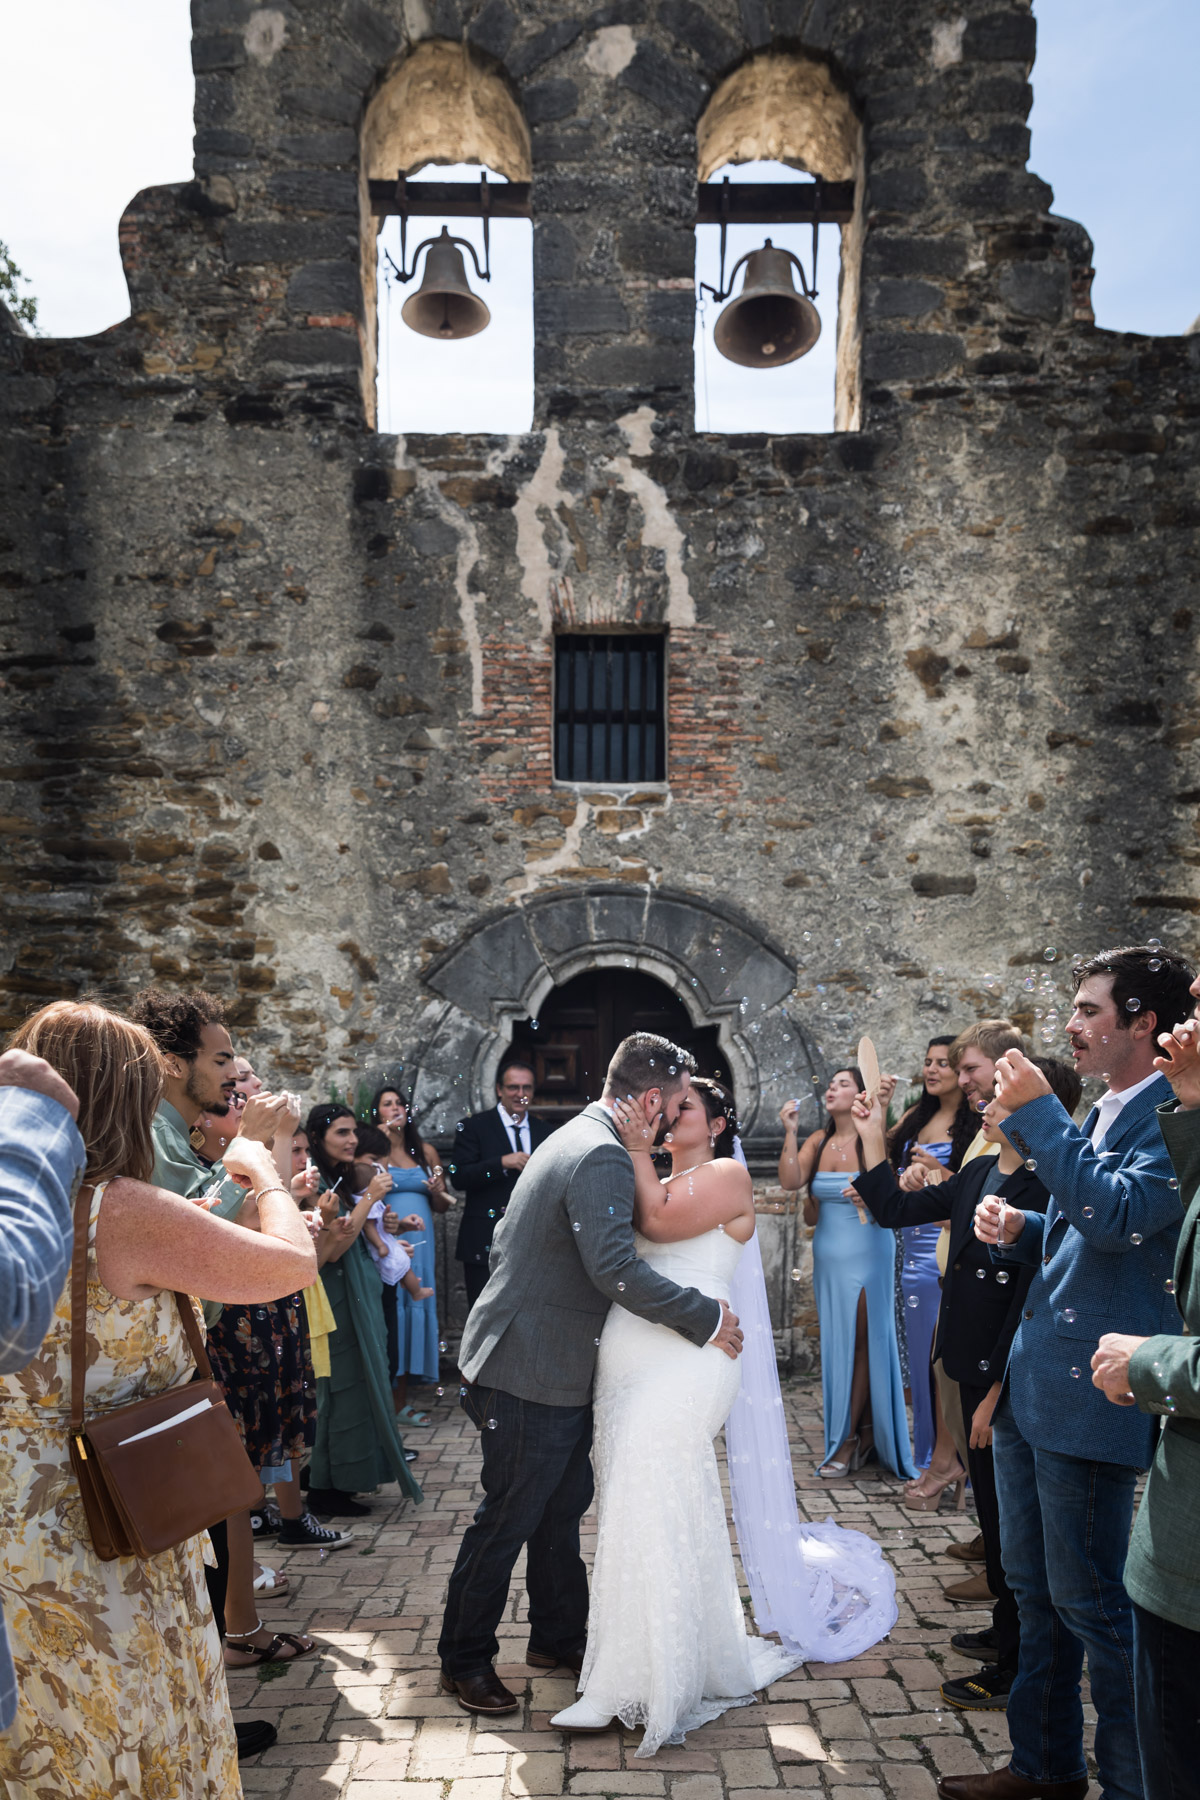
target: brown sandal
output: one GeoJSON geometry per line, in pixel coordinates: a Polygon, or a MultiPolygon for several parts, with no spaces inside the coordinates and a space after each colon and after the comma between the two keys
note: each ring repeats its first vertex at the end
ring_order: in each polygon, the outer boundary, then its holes
{"type": "MultiPolygon", "coordinates": [[[[225,1646],[252,1660],[225,1666],[235,1668],[251,1668],[267,1663],[287,1663],[315,1653],[318,1647],[315,1641],[290,1632],[275,1633],[266,1647],[254,1644],[249,1640],[255,1635],[253,1631],[245,1636],[235,1637],[226,1636],[225,1646]],[[282,1657],[278,1652],[285,1646],[291,1647],[292,1655],[282,1657]]],[[[263,1629],[260,1624],[255,1630],[263,1629]]]]}

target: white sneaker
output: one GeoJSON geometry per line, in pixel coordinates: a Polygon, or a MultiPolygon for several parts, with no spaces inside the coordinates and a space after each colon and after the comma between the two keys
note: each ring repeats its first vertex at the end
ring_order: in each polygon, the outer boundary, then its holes
{"type": "Polygon", "coordinates": [[[571,1731],[596,1732],[607,1729],[613,1722],[613,1715],[600,1710],[584,1696],[575,1703],[552,1717],[550,1723],[551,1727],[571,1731]]]}

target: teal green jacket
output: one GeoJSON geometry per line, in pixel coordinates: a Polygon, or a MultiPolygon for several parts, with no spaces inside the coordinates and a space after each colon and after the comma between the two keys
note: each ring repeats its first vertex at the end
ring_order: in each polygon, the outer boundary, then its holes
{"type": "Polygon", "coordinates": [[[1125,1573],[1126,1591],[1138,1605],[1160,1617],[1194,1631],[1200,1630],[1200,1377],[1200,1110],[1176,1111],[1172,1102],[1158,1108],[1159,1122],[1186,1208],[1174,1266],[1174,1297],[1184,1323],[1184,1334],[1148,1337],[1130,1360],[1130,1386],[1140,1408],[1163,1418],[1162,1431],[1134,1528],[1125,1573]]]}
{"type": "MultiPolygon", "coordinates": [[[[217,1191],[220,1197],[209,1210],[227,1219],[236,1218],[246,1200],[246,1191],[228,1177],[221,1162],[208,1168],[192,1149],[187,1125],[176,1109],[164,1099],[160,1103],[151,1125],[155,1157],[150,1183],[186,1198],[217,1191]]],[[[206,1326],[211,1327],[222,1312],[222,1303],[205,1301],[202,1306],[206,1326]]]]}

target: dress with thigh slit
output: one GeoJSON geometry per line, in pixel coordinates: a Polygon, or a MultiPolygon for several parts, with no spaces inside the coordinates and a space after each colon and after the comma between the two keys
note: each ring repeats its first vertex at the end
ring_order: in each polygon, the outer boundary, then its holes
{"type": "Polygon", "coordinates": [[[864,1224],[855,1205],[841,1194],[849,1179],[838,1173],[819,1172],[812,1178],[811,1191],[820,1208],[813,1243],[813,1276],[820,1331],[825,1445],[825,1460],[831,1459],[849,1436],[858,1296],[865,1294],[870,1378],[870,1413],[879,1462],[905,1478],[915,1477],[895,1324],[895,1236],[868,1218],[864,1224]]]}

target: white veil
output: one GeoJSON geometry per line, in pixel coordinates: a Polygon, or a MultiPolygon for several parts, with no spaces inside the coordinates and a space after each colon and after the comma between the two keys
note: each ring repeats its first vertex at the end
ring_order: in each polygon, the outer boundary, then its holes
{"type": "MultiPolygon", "coordinates": [[[[831,1520],[819,1525],[800,1521],[757,1231],[744,1250],[733,1279],[730,1302],[744,1333],[741,1388],[725,1427],[733,1512],[742,1563],[760,1633],[777,1633],[783,1644],[810,1659],[831,1663],[854,1658],[884,1637],[896,1623],[895,1576],[876,1543],[861,1532],[843,1529],[831,1520]]],[[[740,1140],[734,1138],[734,1155],[745,1165],[740,1140]]]]}

